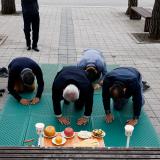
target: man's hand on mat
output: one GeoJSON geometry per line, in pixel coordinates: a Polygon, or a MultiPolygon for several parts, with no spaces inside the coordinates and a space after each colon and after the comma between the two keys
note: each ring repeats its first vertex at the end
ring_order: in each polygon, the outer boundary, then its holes
{"type": "Polygon", "coordinates": [[[37,97],[36,97],[32,99],[30,103],[34,105],[35,104],[36,104],[41,100],[37,97]]]}
{"type": "Polygon", "coordinates": [[[138,122],[138,120],[136,119],[129,119],[131,120],[127,120],[126,124],[129,125],[135,126],[138,122]]]}
{"type": "Polygon", "coordinates": [[[88,122],[88,118],[84,117],[82,117],[78,119],[77,124],[78,125],[86,125],[88,122]]]}
{"type": "Polygon", "coordinates": [[[24,105],[29,105],[30,104],[30,100],[26,99],[23,99],[23,97],[20,101],[21,104],[24,105]]]}
{"type": "Polygon", "coordinates": [[[58,120],[61,124],[68,125],[70,124],[70,121],[66,118],[62,116],[63,117],[58,117],[58,120]]]}
{"type": "Polygon", "coordinates": [[[107,123],[111,123],[114,119],[114,116],[110,113],[108,114],[107,114],[105,118],[107,123]]]}

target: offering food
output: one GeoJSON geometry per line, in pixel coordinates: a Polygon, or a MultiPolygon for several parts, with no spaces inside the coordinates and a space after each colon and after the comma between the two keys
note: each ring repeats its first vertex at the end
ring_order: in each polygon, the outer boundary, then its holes
{"type": "Polygon", "coordinates": [[[47,126],[44,130],[44,135],[48,137],[52,137],[55,136],[56,131],[54,126],[47,126]]]}
{"type": "Polygon", "coordinates": [[[83,139],[87,139],[91,137],[92,136],[91,132],[85,131],[81,131],[78,133],[78,137],[79,137],[83,139]]]}
{"type": "Polygon", "coordinates": [[[66,141],[67,140],[63,137],[59,135],[53,138],[52,139],[52,143],[56,145],[63,145],[66,141]]]}
{"type": "Polygon", "coordinates": [[[100,144],[99,143],[96,139],[87,139],[82,141],[78,143],[76,143],[75,142],[74,147],[99,147],[100,144]]]}
{"type": "Polygon", "coordinates": [[[92,132],[93,136],[99,138],[101,138],[105,136],[105,132],[101,129],[94,129],[92,132]]]}
{"type": "Polygon", "coordinates": [[[66,137],[72,137],[74,134],[74,130],[72,128],[68,127],[66,129],[65,127],[64,134],[66,137]]]}
{"type": "Polygon", "coordinates": [[[55,139],[55,140],[57,144],[61,144],[62,142],[62,137],[61,136],[57,136],[55,139]]]}

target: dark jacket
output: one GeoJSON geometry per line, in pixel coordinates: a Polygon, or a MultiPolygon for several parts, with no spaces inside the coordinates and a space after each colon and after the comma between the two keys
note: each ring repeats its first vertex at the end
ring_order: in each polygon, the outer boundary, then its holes
{"type": "Polygon", "coordinates": [[[36,0],[21,0],[22,10],[23,14],[38,14],[39,12],[39,8],[38,1],[36,0]]]}
{"type": "Polygon", "coordinates": [[[135,69],[131,67],[122,67],[114,69],[105,76],[102,91],[103,103],[106,114],[110,111],[110,100],[111,96],[109,90],[109,89],[116,81],[119,82],[123,82],[123,84],[125,84],[126,91],[125,92],[124,98],[130,98],[132,95],[133,103],[134,113],[134,117],[138,118],[140,114],[142,105],[143,105],[143,101],[142,88],[141,76],[139,72],[135,69]]]}
{"type": "Polygon", "coordinates": [[[65,67],[59,72],[57,74],[54,80],[52,88],[52,97],[54,109],[55,115],[57,115],[57,116],[62,114],[61,109],[60,102],[63,98],[63,90],[67,85],[72,84],[76,85],[77,87],[80,91],[80,96],[79,98],[83,100],[85,103],[85,110],[84,115],[86,116],[90,116],[92,111],[93,99],[93,88],[91,83],[87,77],[87,73],[83,70],[75,66],[68,66],[70,67],[65,67]]]}
{"type": "Polygon", "coordinates": [[[19,101],[21,100],[21,97],[14,89],[15,80],[17,79],[21,79],[21,75],[20,77],[21,71],[25,68],[30,68],[33,72],[36,77],[38,85],[38,87],[36,97],[41,98],[41,97],[44,87],[43,75],[41,69],[37,63],[31,59],[26,57],[18,57],[20,58],[16,58],[12,60],[8,67],[9,71],[8,86],[8,90],[10,93],[11,94],[19,101]]]}

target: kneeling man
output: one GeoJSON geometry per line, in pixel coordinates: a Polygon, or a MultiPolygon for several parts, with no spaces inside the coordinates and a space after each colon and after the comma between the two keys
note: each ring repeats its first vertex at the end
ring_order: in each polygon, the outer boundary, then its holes
{"type": "Polygon", "coordinates": [[[31,59],[26,57],[19,57],[12,60],[8,67],[9,72],[8,85],[8,89],[9,93],[23,105],[35,104],[39,102],[43,91],[44,85],[43,77],[41,69],[37,63],[31,59]],[[36,77],[38,85],[37,92],[36,96],[32,99],[29,99],[23,98],[18,94],[20,93],[27,92],[31,92],[35,90],[35,81],[34,83],[35,78],[36,77]]]}
{"type": "Polygon", "coordinates": [[[102,91],[103,103],[106,114],[106,121],[107,123],[111,123],[114,119],[110,109],[110,100],[112,97],[114,108],[117,110],[121,110],[125,104],[127,104],[129,98],[132,97],[133,103],[133,117],[127,121],[128,124],[133,125],[133,126],[137,124],[141,111],[141,107],[142,107],[144,103],[143,90],[141,74],[134,68],[130,67],[121,67],[115,69],[110,72],[105,76],[102,91]]]}
{"type": "Polygon", "coordinates": [[[69,67],[65,67],[59,72],[58,72],[54,80],[52,88],[52,96],[54,111],[56,116],[61,124],[68,125],[70,124],[70,121],[62,115],[60,100],[64,100],[64,103],[68,104],[70,102],[75,102],[74,104],[77,109],[82,109],[83,106],[85,106],[85,109],[84,116],[78,119],[77,124],[80,125],[84,125],[88,122],[88,118],[89,118],[92,112],[93,98],[93,89],[92,84],[88,77],[87,76],[87,72],[75,66],[67,66],[69,67]]]}

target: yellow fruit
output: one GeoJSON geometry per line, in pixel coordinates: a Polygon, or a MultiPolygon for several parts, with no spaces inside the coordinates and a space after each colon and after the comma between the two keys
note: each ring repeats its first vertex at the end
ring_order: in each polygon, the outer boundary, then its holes
{"type": "Polygon", "coordinates": [[[55,140],[57,144],[61,144],[62,142],[62,137],[61,136],[57,136],[55,139],[55,140]]]}
{"type": "Polygon", "coordinates": [[[55,135],[56,131],[54,126],[47,126],[44,130],[44,134],[49,137],[51,137],[55,135]]]}

